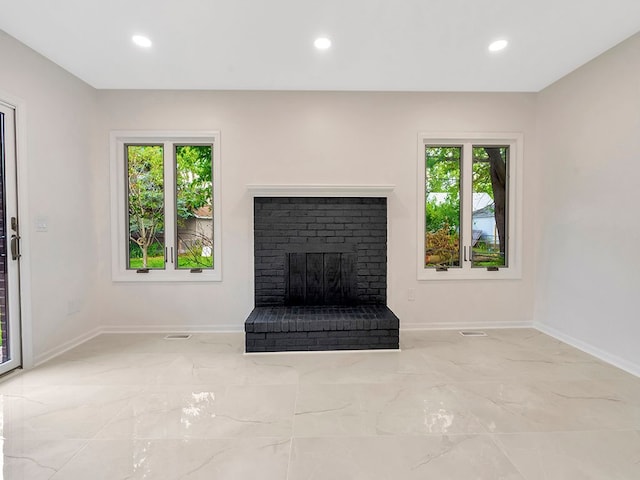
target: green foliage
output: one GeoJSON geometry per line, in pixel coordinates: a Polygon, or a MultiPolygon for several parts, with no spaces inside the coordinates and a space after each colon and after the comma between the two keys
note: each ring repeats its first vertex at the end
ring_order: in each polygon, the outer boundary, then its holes
{"type": "Polygon", "coordinates": [[[213,268],[213,256],[208,257],[185,255],[181,255],[179,258],[179,268],[213,268]]]}
{"type": "Polygon", "coordinates": [[[477,242],[473,249],[473,267],[490,267],[494,266],[501,267],[505,266],[505,257],[500,251],[496,251],[493,247],[483,242],[477,242]]]}
{"type": "MultiPolygon", "coordinates": [[[[149,246],[147,250],[149,257],[153,257],[162,256],[164,259],[164,247],[162,243],[158,242],[154,242],[149,246]]],[[[142,250],[138,244],[130,240],[129,245],[129,257],[132,259],[138,258],[142,259],[143,255],[142,250]]]]}
{"type": "Polygon", "coordinates": [[[142,257],[130,258],[129,268],[134,269],[146,268],[155,269],[163,269],[165,266],[164,255],[160,256],[151,256],[147,257],[147,262],[145,266],[144,262],[142,257]]]}
{"type": "Polygon", "coordinates": [[[426,147],[426,191],[427,195],[425,207],[426,232],[435,233],[446,227],[448,233],[453,234],[459,232],[460,222],[460,163],[461,147],[426,147]],[[429,194],[444,194],[437,197],[429,194]]]}
{"type": "MultiPolygon", "coordinates": [[[[164,246],[158,241],[158,235],[164,232],[165,187],[164,183],[164,154],[162,145],[127,145],[129,233],[130,243],[129,268],[155,268],[151,265],[152,257],[163,257],[164,246]],[[142,265],[137,266],[139,257],[142,265]]],[[[181,145],[176,147],[176,206],[179,224],[184,224],[185,220],[194,216],[196,211],[203,206],[212,205],[212,145],[181,145]]],[[[157,263],[157,259],[153,258],[153,262],[157,263]]]]}
{"type": "Polygon", "coordinates": [[[129,235],[130,240],[138,245],[142,254],[143,268],[147,267],[146,261],[149,246],[157,241],[156,236],[164,230],[164,194],[163,147],[159,145],[128,145],[127,150],[128,195],[129,235]]]}
{"type": "Polygon", "coordinates": [[[163,230],[164,211],[163,146],[131,145],[128,147],[128,191],[129,223],[130,233],[140,235],[148,231],[155,233],[163,230]]]}
{"type": "MultiPolygon", "coordinates": [[[[213,257],[199,257],[195,259],[191,257],[185,257],[181,255],[179,257],[179,264],[180,268],[213,268],[213,257]]],[[[130,269],[151,268],[161,269],[165,267],[164,255],[161,256],[149,256],[147,260],[147,267],[143,266],[143,261],[141,257],[130,259],[130,269]]]]}
{"type": "Polygon", "coordinates": [[[491,180],[489,159],[484,147],[473,148],[473,162],[472,171],[473,193],[486,193],[493,198],[493,192],[491,180]]]}
{"type": "Polygon", "coordinates": [[[191,234],[189,240],[181,238],[186,251],[180,254],[178,262],[178,267],[181,268],[189,266],[192,268],[208,268],[212,266],[212,256],[208,257],[202,256],[203,248],[207,247],[213,250],[213,245],[211,239],[201,235],[191,234]]]}
{"type": "Polygon", "coordinates": [[[461,147],[427,147],[426,152],[427,192],[440,192],[455,195],[459,194],[460,188],[460,163],[461,147]]]}
{"type": "Polygon", "coordinates": [[[212,204],[212,147],[208,145],[185,145],[176,147],[176,159],[177,163],[176,174],[177,198],[177,214],[182,219],[187,219],[193,217],[195,211],[204,206],[212,204]]]}
{"type": "MultiPolygon", "coordinates": [[[[460,187],[461,175],[460,166],[462,151],[462,147],[452,147],[430,146],[425,149],[426,173],[426,184],[425,223],[427,232],[434,233],[439,231],[448,224],[448,231],[452,234],[460,232],[460,187]],[[436,198],[433,194],[442,194],[436,198]]],[[[494,198],[491,180],[489,157],[484,147],[474,147],[473,152],[472,179],[473,193],[485,193],[494,198]]]]}
{"type": "MultiPolygon", "coordinates": [[[[459,239],[461,232],[460,218],[461,196],[460,198],[462,148],[457,146],[427,146],[425,150],[425,164],[426,168],[425,189],[426,193],[425,204],[426,266],[445,265],[457,265],[459,261],[459,239]]],[[[488,194],[496,203],[496,197],[493,190],[495,181],[492,177],[492,159],[487,150],[498,147],[474,147],[472,151],[473,160],[471,170],[472,194],[483,193],[488,194]]],[[[474,266],[505,266],[504,254],[490,250],[486,245],[478,244],[474,249],[474,266]]],[[[507,149],[500,146],[500,156],[506,161],[507,149]]]]}
{"type": "Polygon", "coordinates": [[[444,203],[439,203],[434,200],[427,201],[425,210],[427,231],[432,233],[438,231],[446,227],[447,231],[452,234],[459,231],[460,217],[460,202],[456,199],[452,197],[448,197],[444,203]]]}

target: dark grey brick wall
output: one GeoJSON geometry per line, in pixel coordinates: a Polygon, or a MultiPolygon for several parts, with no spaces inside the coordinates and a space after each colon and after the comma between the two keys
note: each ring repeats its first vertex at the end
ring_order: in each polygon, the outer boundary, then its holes
{"type": "Polygon", "coordinates": [[[338,253],[357,252],[357,302],[363,304],[386,304],[387,198],[319,198],[277,197],[277,198],[254,198],[255,296],[255,306],[284,305],[286,283],[285,274],[286,254],[296,252],[313,252],[338,253]]]}

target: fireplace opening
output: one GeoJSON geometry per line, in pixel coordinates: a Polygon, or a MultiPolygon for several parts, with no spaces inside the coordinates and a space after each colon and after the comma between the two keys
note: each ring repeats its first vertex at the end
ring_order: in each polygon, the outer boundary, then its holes
{"type": "Polygon", "coordinates": [[[356,253],[350,252],[301,252],[303,253],[293,252],[285,254],[285,305],[357,305],[357,290],[356,253]]]}
{"type": "Polygon", "coordinates": [[[255,197],[254,202],[254,240],[255,308],[245,323],[247,351],[316,350],[385,348],[398,348],[398,318],[386,307],[387,249],[387,199],[383,197],[255,197]]]}

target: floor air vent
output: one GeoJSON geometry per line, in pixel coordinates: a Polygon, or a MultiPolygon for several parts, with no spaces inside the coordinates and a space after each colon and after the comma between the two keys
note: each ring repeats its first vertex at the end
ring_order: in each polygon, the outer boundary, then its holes
{"type": "Polygon", "coordinates": [[[193,335],[187,334],[169,334],[164,337],[165,340],[185,340],[189,339],[193,335]]]}
{"type": "Polygon", "coordinates": [[[468,337],[484,337],[488,335],[484,332],[480,331],[462,331],[458,332],[463,336],[468,337]]]}

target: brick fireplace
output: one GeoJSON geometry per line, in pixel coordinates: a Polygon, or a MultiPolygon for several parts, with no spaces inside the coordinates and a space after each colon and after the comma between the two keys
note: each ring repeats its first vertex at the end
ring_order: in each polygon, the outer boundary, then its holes
{"type": "Polygon", "coordinates": [[[275,351],[366,349],[398,348],[398,318],[386,306],[387,276],[387,188],[373,187],[346,188],[332,187],[319,191],[319,187],[301,188],[254,188],[254,253],[255,307],[245,323],[246,352],[275,351]]]}

